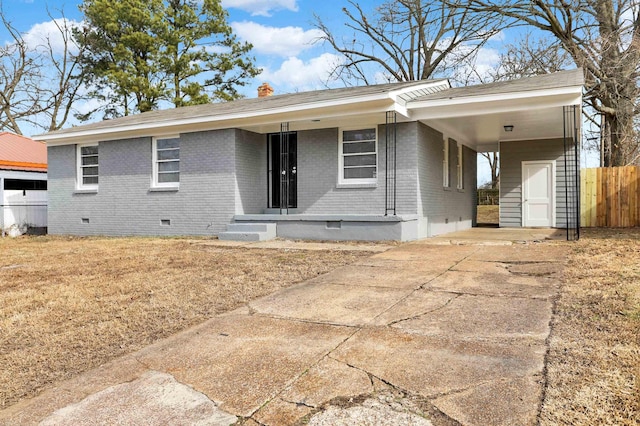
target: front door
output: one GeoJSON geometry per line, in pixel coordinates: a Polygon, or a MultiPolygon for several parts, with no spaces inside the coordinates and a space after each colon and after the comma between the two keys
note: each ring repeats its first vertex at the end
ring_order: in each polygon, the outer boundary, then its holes
{"type": "Polygon", "coordinates": [[[269,195],[270,208],[288,209],[297,207],[297,134],[294,132],[272,134],[268,135],[269,195]]]}
{"type": "Polygon", "coordinates": [[[527,162],[522,162],[522,225],[525,227],[555,227],[555,161],[529,161],[527,162]]]}

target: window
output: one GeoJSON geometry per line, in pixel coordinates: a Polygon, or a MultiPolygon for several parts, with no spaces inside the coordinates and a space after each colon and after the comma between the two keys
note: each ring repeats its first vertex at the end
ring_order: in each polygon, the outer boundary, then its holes
{"type": "Polygon", "coordinates": [[[163,138],[157,138],[153,140],[153,186],[158,187],[178,187],[180,179],[180,141],[179,137],[165,137],[163,138]]]}
{"type": "Polygon", "coordinates": [[[7,190],[47,190],[47,180],[32,180],[10,179],[4,179],[4,189],[7,190]]]}
{"type": "Polygon", "coordinates": [[[77,152],[77,185],[78,189],[97,190],[99,181],[99,148],[97,144],[92,145],[78,145],[77,152]]]}
{"type": "Polygon", "coordinates": [[[459,144],[457,146],[457,189],[464,189],[464,178],[463,174],[464,170],[463,161],[463,145],[459,144]]]}
{"type": "Polygon", "coordinates": [[[449,140],[445,137],[443,141],[443,187],[449,187],[449,140]]]}
{"type": "Polygon", "coordinates": [[[350,183],[357,184],[376,183],[377,173],[377,128],[367,128],[369,129],[347,130],[341,131],[340,136],[339,150],[340,172],[339,183],[350,183]]]}

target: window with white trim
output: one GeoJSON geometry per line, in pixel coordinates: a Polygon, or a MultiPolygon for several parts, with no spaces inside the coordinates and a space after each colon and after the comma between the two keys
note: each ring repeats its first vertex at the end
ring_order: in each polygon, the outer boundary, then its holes
{"type": "Polygon", "coordinates": [[[178,136],[170,137],[154,138],[152,146],[153,154],[153,185],[156,187],[178,187],[180,179],[180,140],[178,136]]]}
{"type": "Polygon", "coordinates": [[[443,187],[449,187],[449,180],[450,175],[449,166],[449,140],[445,137],[443,141],[443,187]]]}
{"type": "Polygon", "coordinates": [[[457,189],[464,189],[464,175],[463,152],[463,145],[459,144],[457,146],[457,189]]]}
{"type": "Polygon", "coordinates": [[[81,190],[97,190],[99,181],[99,149],[98,144],[93,144],[89,145],[77,145],[77,188],[81,190]]]}
{"type": "Polygon", "coordinates": [[[377,127],[363,129],[345,130],[340,130],[339,155],[339,167],[340,183],[366,184],[377,182],[377,127]]]}

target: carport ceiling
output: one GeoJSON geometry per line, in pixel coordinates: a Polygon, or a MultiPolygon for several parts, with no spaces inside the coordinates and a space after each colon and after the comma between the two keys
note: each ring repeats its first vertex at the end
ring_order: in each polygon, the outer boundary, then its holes
{"type": "Polygon", "coordinates": [[[498,142],[503,141],[528,140],[562,138],[564,133],[563,116],[563,107],[558,107],[539,109],[514,111],[489,114],[482,114],[460,117],[455,117],[432,119],[423,119],[422,122],[443,132],[448,136],[468,145],[480,152],[498,151],[498,142]],[[507,133],[504,129],[504,125],[513,125],[513,131],[507,133]]]}

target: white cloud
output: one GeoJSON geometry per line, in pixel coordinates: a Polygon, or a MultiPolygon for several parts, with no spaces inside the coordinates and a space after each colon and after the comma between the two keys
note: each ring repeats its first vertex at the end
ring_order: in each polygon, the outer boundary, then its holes
{"type": "Polygon", "coordinates": [[[253,45],[256,52],[266,54],[273,54],[285,57],[297,56],[300,52],[311,47],[314,41],[323,35],[321,31],[316,29],[304,30],[300,27],[274,27],[264,26],[254,22],[246,21],[241,22],[235,22],[231,24],[234,32],[241,39],[247,41],[253,45]]]}
{"type": "Polygon", "coordinates": [[[72,36],[71,32],[73,27],[81,26],[80,22],[63,18],[58,18],[53,20],[33,25],[23,36],[24,41],[33,49],[43,50],[48,50],[50,45],[53,52],[57,54],[63,53],[64,47],[64,41],[63,32],[66,32],[67,36],[70,41],[70,49],[75,49],[75,45],[72,40],[72,36]]]}
{"type": "Polygon", "coordinates": [[[243,10],[250,13],[255,16],[257,15],[262,16],[271,16],[274,11],[281,10],[288,10],[297,12],[298,10],[297,0],[223,0],[222,3],[223,7],[228,8],[235,8],[243,10]]]}
{"type": "Polygon", "coordinates": [[[282,63],[279,69],[273,71],[265,67],[259,77],[263,81],[268,82],[276,87],[276,93],[282,93],[294,91],[303,91],[324,88],[329,79],[331,73],[342,60],[342,57],[334,54],[325,53],[320,56],[313,58],[306,62],[296,57],[291,57],[282,63]]]}

